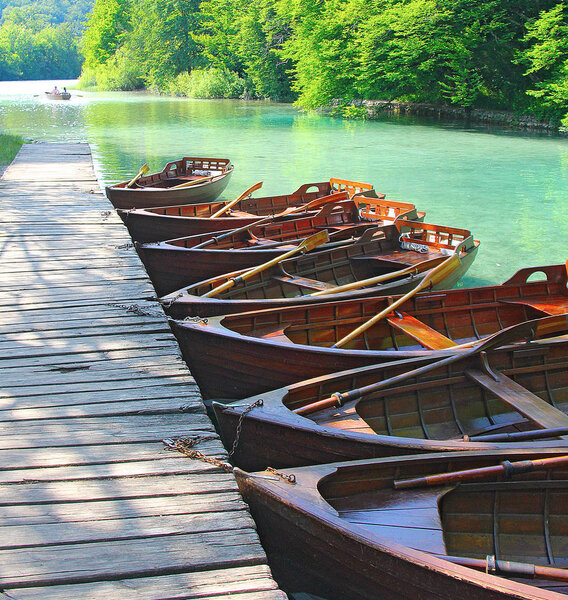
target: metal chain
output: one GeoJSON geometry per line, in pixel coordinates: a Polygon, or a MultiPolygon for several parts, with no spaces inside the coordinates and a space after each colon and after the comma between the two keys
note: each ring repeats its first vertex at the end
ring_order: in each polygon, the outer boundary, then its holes
{"type": "Polygon", "coordinates": [[[243,421],[246,415],[252,410],[256,407],[263,405],[263,399],[259,399],[252,403],[245,408],[241,414],[238,421],[236,430],[235,434],[235,438],[231,449],[228,455],[229,458],[233,456],[237,449],[240,439],[242,428],[243,421]]]}
{"type": "Polygon", "coordinates": [[[124,244],[115,246],[115,249],[125,249],[125,250],[129,249],[134,248],[134,243],[129,242],[124,244]]]}
{"type": "Polygon", "coordinates": [[[286,482],[291,484],[295,484],[296,482],[296,478],[294,474],[286,474],[279,471],[271,467],[266,467],[266,471],[280,478],[286,482]]]}
{"type": "Polygon", "coordinates": [[[103,210],[105,211],[101,211],[101,215],[102,219],[103,222],[107,220],[109,218],[113,211],[109,210],[103,210]]]}
{"type": "Polygon", "coordinates": [[[180,292],[174,296],[169,300],[168,301],[163,303],[163,306],[166,308],[170,308],[177,300],[183,296],[183,292],[180,292]]]}
{"type": "Polygon", "coordinates": [[[155,311],[149,309],[145,309],[136,304],[129,304],[131,305],[123,304],[109,304],[109,306],[120,308],[125,310],[128,312],[135,314],[139,316],[148,316],[158,318],[164,317],[161,312],[155,311]]]}
{"type": "Polygon", "coordinates": [[[210,439],[217,439],[217,436],[196,436],[193,438],[182,438],[177,440],[169,439],[164,439],[163,443],[170,448],[174,449],[193,459],[197,459],[215,466],[228,473],[233,471],[233,466],[228,463],[214,457],[210,457],[197,450],[192,447],[203,441],[210,439]]]}
{"type": "Polygon", "coordinates": [[[193,323],[202,323],[205,325],[209,324],[208,323],[208,319],[207,318],[203,318],[196,316],[188,316],[183,319],[184,322],[193,323]]]}

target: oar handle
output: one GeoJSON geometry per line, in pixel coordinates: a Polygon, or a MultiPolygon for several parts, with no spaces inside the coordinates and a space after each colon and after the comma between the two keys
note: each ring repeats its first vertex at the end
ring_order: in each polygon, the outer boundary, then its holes
{"type": "Polygon", "coordinates": [[[136,181],[146,173],[148,172],[149,168],[147,164],[144,164],[140,169],[138,174],[132,179],[127,183],[125,187],[128,188],[132,187],[136,181]]]}
{"type": "Polygon", "coordinates": [[[203,297],[213,297],[224,291],[233,287],[237,284],[283,261],[299,252],[307,252],[320,245],[327,242],[329,237],[326,229],[313,235],[306,239],[295,248],[263,264],[246,271],[235,277],[230,278],[222,284],[203,295],[203,297]]]}
{"type": "Polygon", "coordinates": [[[263,183],[262,181],[255,184],[248,189],[244,192],[238,197],[232,201],[228,203],[210,217],[211,218],[216,218],[220,216],[237,204],[249,196],[255,191],[262,187],[263,183]]]}
{"type": "Polygon", "coordinates": [[[517,462],[504,461],[498,465],[424,476],[405,480],[394,480],[393,485],[395,489],[403,489],[443,485],[489,478],[501,475],[508,479],[515,475],[530,472],[541,469],[546,470],[561,466],[568,464],[568,456],[564,456],[542,459],[517,461],[517,462]]]}
{"type": "Polygon", "coordinates": [[[200,177],[200,178],[180,184],[171,187],[170,189],[180,189],[189,187],[202,183],[209,180],[213,178],[213,174],[208,176],[200,177]]]}
{"type": "Polygon", "coordinates": [[[464,557],[440,555],[435,555],[437,557],[455,564],[475,569],[494,575],[513,577],[527,579],[544,579],[558,581],[568,581],[568,570],[559,568],[535,565],[536,564],[497,559],[494,555],[490,555],[483,559],[464,557]]]}

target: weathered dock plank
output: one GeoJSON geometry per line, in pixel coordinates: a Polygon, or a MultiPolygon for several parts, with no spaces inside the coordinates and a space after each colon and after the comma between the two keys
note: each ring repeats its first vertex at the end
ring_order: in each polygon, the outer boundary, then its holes
{"type": "Polygon", "coordinates": [[[183,361],[150,284],[123,226],[102,194],[93,173],[90,151],[86,144],[26,144],[0,181],[0,202],[4,210],[0,222],[0,445],[0,597],[18,600],[109,600],[142,600],[206,598],[249,600],[280,600],[286,598],[273,581],[252,521],[232,475],[209,463],[191,460],[163,445],[164,437],[201,438],[198,449],[207,456],[226,459],[226,454],[202,404],[198,388],[183,361]]]}

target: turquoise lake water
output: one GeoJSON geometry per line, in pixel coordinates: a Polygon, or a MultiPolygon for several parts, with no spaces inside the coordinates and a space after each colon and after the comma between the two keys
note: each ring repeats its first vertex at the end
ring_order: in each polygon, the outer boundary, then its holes
{"type": "Polygon", "coordinates": [[[463,284],[467,286],[502,282],[521,267],[564,262],[568,259],[568,138],[477,126],[473,127],[408,118],[386,118],[380,121],[347,121],[302,112],[289,105],[248,101],[189,100],[136,93],[96,93],[78,92],[67,102],[45,100],[44,91],[74,82],[0,82],[0,131],[39,141],[86,141],[91,144],[100,185],[134,176],[145,161],[154,170],[161,169],[167,161],[184,155],[229,157],[237,168],[223,197],[231,199],[257,181],[263,181],[262,194],[293,192],[300,184],[337,177],[371,183],[389,198],[413,203],[426,212],[426,221],[470,229],[481,242],[480,251],[463,284]]]}

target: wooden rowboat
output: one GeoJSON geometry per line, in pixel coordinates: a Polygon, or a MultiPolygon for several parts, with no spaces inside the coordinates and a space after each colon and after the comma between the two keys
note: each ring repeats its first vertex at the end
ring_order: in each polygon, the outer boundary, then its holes
{"type": "Polygon", "coordinates": [[[240,490],[248,502],[277,582],[288,592],[310,592],[331,600],[412,600],[563,600],[568,593],[566,532],[568,528],[568,472],[566,456],[558,457],[559,451],[519,451],[440,453],[302,467],[281,473],[270,471],[250,474],[234,469],[240,490]],[[400,482],[413,478],[452,473],[461,471],[459,475],[428,480],[429,487],[403,487],[400,482]]]}
{"type": "Polygon", "coordinates": [[[370,227],[375,227],[393,223],[396,218],[422,219],[424,214],[417,211],[413,205],[372,198],[357,198],[357,203],[353,200],[327,204],[315,215],[304,215],[298,218],[280,217],[260,226],[253,226],[233,233],[229,230],[186,237],[160,242],[140,244],[136,242],[136,248],[158,295],[162,296],[188,285],[229,272],[262,264],[288,250],[300,241],[321,230],[327,229],[332,243],[352,241],[370,227]],[[362,217],[359,210],[364,201],[365,213],[371,216],[362,217]]]}
{"type": "Polygon", "coordinates": [[[56,92],[58,93],[50,92],[45,92],[45,97],[52,100],[70,100],[71,96],[71,94],[67,92],[56,92]]]}
{"type": "Polygon", "coordinates": [[[338,192],[345,191],[351,196],[364,192],[365,196],[384,198],[384,194],[376,194],[370,184],[332,178],[325,182],[305,184],[290,194],[261,197],[249,197],[242,200],[236,208],[219,217],[211,218],[225,204],[192,204],[129,210],[119,210],[118,213],[128,229],[130,235],[135,242],[153,242],[237,228],[254,223],[261,217],[277,214],[289,208],[303,205],[313,200],[338,192]]]}
{"type": "MultiPolygon", "coordinates": [[[[397,361],[323,376],[248,398],[233,405],[213,404],[225,447],[233,447],[238,423],[240,434],[233,459],[237,465],[247,470],[259,470],[270,466],[278,468],[346,460],[432,452],[558,447],[568,447],[568,337],[551,341],[540,341],[490,350],[485,354],[470,354],[441,367],[422,358],[397,361]],[[358,398],[347,399],[338,407],[342,395],[365,386],[376,388],[358,398]],[[387,381],[398,376],[399,382],[388,386],[387,381]],[[410,371],[420,369],[424,372],[408,377],[410,371]]],[[[555,317],[563,322],[564,331],[568,330],[568,319],[555,317]]]]}
{"type": "Polygon", "coordinates": [[[230,273],[188,286],[161,298],[166,313],[176,319],[198,315],[203,317],[303,304],[327,302],[364,296],[404,293],[416,287],[425,275],[418,266],[443,261],[456,251],[460,264],[434,287],[441,288],[453,287],[468,269],[475,258],[479,244],[467,230],[403,220],[397,220],[394,224],[379,228],[374,236],[372,230],[368,230],[353,244],[332,249],[315,252],[283,261],[212,297],[205,296],[231,279],[239,279],[244,273],[230,273]],[[378,284],[332,294],[326,293],[335,287],[350,284],[377,276],[391,274],[392,278],[378,284]],[[404,268],[411,271],[398,275],[404,268]],[[312,295],[316,291],[326,295],[312,295]]]}
{"type": "Polygon", "coordinates": [[[184,157],[178,160],[170,162],[159,172],[138,177],[136,182],[131,185],[132,180],[120,182],[105,188],[106,195],[115,208],[119,209],[145,208],[178,204],[203,203],[212,202],[223,192],[227,185],[234,169],[229,159],[222,158],[184,157]]]}
{"type": "Polygon", "coordinates": [[[214,317],[194,322],[171,321],[171,326],[179,342],[184,357],[206,398],[244,398],[303,380],[335,372],[383,362],[428,355],[434,350],[451,352],[453,344],[479,340],[504,328],[535,318],[566,313],[568,309],[567,275],[564,264],[522,269],[502,285],[460,289],[418,294],[398,307],[399,314],[390,315],[342,348],[331,348],[337,341],[398,298],[371,297],[339,302],[329,302],[214,317]],[[546,278],[538,281],[531,280],[540,274],[546,278]]]}

